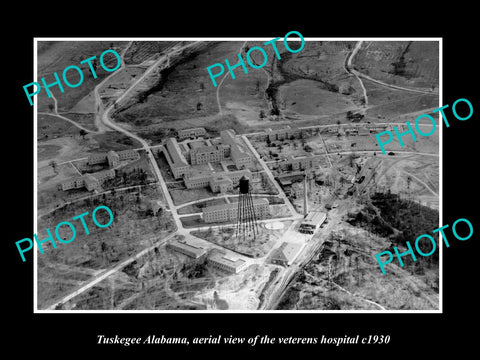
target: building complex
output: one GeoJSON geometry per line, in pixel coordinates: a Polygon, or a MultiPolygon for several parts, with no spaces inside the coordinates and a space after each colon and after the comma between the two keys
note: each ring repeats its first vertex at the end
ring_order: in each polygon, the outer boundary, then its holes
{"type": "Polygon", "coordinates": [[[103,183],[107,180],[115,178],[115,171],[113,168],[119,166],[120,161],[129,160],[136,160],[140,158],[139,153],[135,150],[126,150],[122,151],[110,151],[106,153],[91,154],[88,158],[87,165],[92,165],[108,163],[110,169],[93,173],[90,173],[68,179],[58,184],[58,189],[64,191],[72,189],[76,189],[85,187],[88,191],[100,190],[103,183]]]}
{"type": "Polygon", "coordinates": [[[75,177],[62,182],[63,183],[58,184],[58,189],[64,191],[72,189],[76,189],[85,187],[89,191],[100,190],[102,184],[108,179],[113,179],[115,176],[115,171],[116,170],[112,169],[107,170],[75,177]]]}

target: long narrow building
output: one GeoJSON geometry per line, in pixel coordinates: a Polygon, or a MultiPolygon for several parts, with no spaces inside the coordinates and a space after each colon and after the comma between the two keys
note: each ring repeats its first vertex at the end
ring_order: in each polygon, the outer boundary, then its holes
{"type": "Polygon", "coordinates": [[[165,143],[163,150],[168,163],[175,179],[180,179],[184,175],[190,173],[190,166],[184,156],[175,138],[168,138],[165,143]]]}
{"type": "MultiPolygon", "coordinates": [[[[202,210],[203,215],[203,219],[205,223],[237,221],[238,205],[237,201],[232,203],[217,205],[207,207],[202,210]]],[[[266,217],[269,213],[269,201],[263,198],[255,199],[252,201],[256,219],[262,219],[266,217]]]]}

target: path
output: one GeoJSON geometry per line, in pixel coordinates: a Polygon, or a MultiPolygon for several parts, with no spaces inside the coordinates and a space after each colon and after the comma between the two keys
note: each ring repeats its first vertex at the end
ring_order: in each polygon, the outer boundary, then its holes
{"type": "MultiPolygon", "coordinates": [[[[224,76],[221,81],[218,85],[216,91],[216,97],[220,115],[223,115],[223,113],[219,97],[219,90],[224,81],[229,73],[231,72],[227,72],[224,76]]],[[[247,42],[246,40],[242,45],[240,49],[239,50],[240,55],[242,51],[247,42]]]]}
{"type": "Polygon", "coordinates": [[[367,91],[364,85],[362,80],[360,78],[357,71],[353,69],[352,62],[353,57],[355,56],[360,49],[362,45],[363,41],[358,41],[355,46],[354,50],[352,51],[347,59],[347,61],[345,67],[346,71],[352,74],[356,77],[360,84],[362,88],[364,95],[364,108],[368,106],[368,100],[367,91]]]}
{"type": "MultiPolygon", "coordinates": [[[[356,70],[352,66],[352,59],[354,55],[358,52],[363,42],[364,41],[359,41],[356,45],[354,51],[353,49],[352,54],[348,60],[347,67],[348,65],[347,71],[352,73],[358,78],[363,78],[383,86],[399,90],[414,92],[432,95],[430,94],[438,95],[438,91],[429,91],[417,89],[410,88],[389,84],[375,79],[356,70]]],[[[366,90],[363,84],[359,79],[364,90],[365,95],[366,97],[366,90]]]]}
{"type": "Polygon", "coordinates": [[[328,282],[330,283],[336,286],[336,287],[352,296],[360,299],[364,301],[374,305],[378,307],[382,310],[387,310],[386,308],[379,304],[375,302],[365,298],[357,294],[352,293],[346,289],[332,281],[328,282]]]}
{"type": "Polygon", "coordinates": [[[434,195],[437,197],[439,196],[437,192],[436,192],[428,185],[422,180],[416,176],[404,170],[402,170],[402,172],[408,175],[416,180],[421,184],[434,195]]]}

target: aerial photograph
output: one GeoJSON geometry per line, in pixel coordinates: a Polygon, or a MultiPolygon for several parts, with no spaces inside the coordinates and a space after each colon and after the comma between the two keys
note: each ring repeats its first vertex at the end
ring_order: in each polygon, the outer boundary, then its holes
{"type": "MultiPolygon", "coordinates": [[[[440,107],[440,41],[436,39],[324,39],[291,37],[267,44],[267,38],[203,39],[161,38],[143,39],[36,39],[36,81],[43,86],[36,96],[36,233],[40,240],[47,238],[49,229],[56,242],[45,241],[35,255],[35,307],[37,311],[196,312],[328,311],[333,312],[434,311],[440,309],[440,264],[438,251],[427,257],[395,259],[382,271],[375,255],[385,251],[407,252],[406,242],[439,227],[440,183],[439,114],[431,112],[440,107]],[[428,136],[403,135],[399,142],[394,131],[405,134],[421,114],[431,114],[438,130],[428,136]],[[395,136],[383,149],[375,135],[389,131],[395,136]],[[67,221],[75,226],[73,242],[71,226],[56,226],[67,221]],[[109,227],[109,212],[95,209],[102,206],[111,210],[109,227]]],[[[433,125],[425,119],[418,126],[428,134],[433,125]]],[[[432,236],[440,247],[438,232],[432,236]]]]}

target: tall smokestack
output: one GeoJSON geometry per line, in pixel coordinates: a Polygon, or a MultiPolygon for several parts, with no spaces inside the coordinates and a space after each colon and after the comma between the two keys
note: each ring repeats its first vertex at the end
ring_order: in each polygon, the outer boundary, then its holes
{"type": "Polygon", "coordinates": [[[304,215],[306,216],[308,213],[308,200],[307,193],[308,189],[307,182],[307,173],[305,173],[304,180],[304,202],[303,206],[304,210],[304,215]]]}

